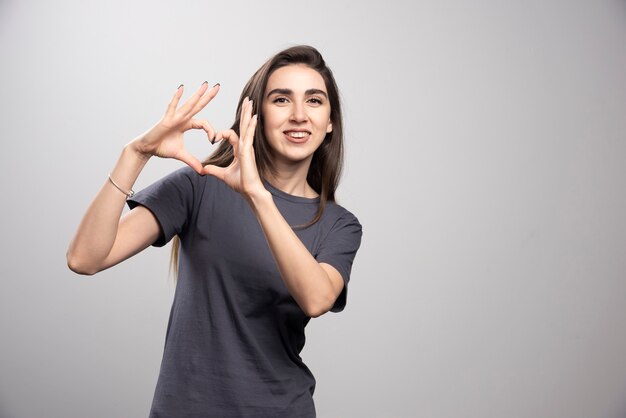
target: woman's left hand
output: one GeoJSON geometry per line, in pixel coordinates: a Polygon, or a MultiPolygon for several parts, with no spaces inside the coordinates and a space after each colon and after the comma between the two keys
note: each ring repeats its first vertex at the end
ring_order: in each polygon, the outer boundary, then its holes
{"type": "Polygon", "coordinates": [[[265,191],[257,169],[253,145],[255,130],[257,122],[257,115],[252,115],[253,102],[246,97],[243,102],[241,112],[239,136],[232,129],[218,132],[215,139],[218,141],[225,139],[229,141],[233,148],[234,159],[228,167],[220,167],[213,165],[208,165],[203,168],[203,173],[215,176],[223,181],[232,188],[245,196],[250,196],[259,191],[265,191]]]}

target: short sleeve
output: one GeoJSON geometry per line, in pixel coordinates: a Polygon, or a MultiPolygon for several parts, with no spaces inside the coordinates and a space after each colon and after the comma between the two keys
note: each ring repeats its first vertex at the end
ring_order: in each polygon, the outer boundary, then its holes
{"type": "Polygon", "coordinates": [[[316,257],[316,261],[326,263],[334,267],[341,275],[344,281],[344,287],[331,310],[333,312],[339,312],[343,310],[346,304],[348,283],[350,279],[351,268],[356,254],[360,246],[362,234],[362,227],[357,218],[352,214],[346,211],[335,223],[321,245],[318,253],[316,257]]]}
{"type": "Polygon", "coordinates": [[[131,209],[139,205],[144,206],[154,214],[161,227],[162,234],[152,245],[158,247],[164,246],[176,235],[184,233],[193,214],[194,202],[198,200],[199,187],[198,180],[200,176],[189,167],[184,167],[173,172],[138,192],[126,202],[131,209]]]}

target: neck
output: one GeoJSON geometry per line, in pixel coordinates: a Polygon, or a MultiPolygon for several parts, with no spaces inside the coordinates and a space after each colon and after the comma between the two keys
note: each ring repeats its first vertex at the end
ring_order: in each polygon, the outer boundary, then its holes
{"type": "Polygon", "coordinates": [[[314,198],[319,195],[310,187],[306,180],[310,163],[310,159],[307,164],[286,164],[275,161],[274,163],[275,173],[266,172],[264,177],[274,187],[286,193],[291,195],[309,198],[314,198]]]}

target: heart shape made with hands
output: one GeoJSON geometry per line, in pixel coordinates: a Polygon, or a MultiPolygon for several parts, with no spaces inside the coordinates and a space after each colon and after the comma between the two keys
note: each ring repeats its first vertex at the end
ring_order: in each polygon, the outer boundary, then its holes
{"type": "Polygon", "coordinates": [[[223,180],[236,189],[241,187],[242,176],[240,175],[242,166],[244,172],[248,173],[247,178],[254,171],[253,177],[257,177],[253,146],[253,140],[257,119],[257,115],[252,116],[253,102],[246,97],[241,104],[240,115],[240,136],[233,130],[216,131],[207,120],[194,118],[217,94],[220,87],[219,83],[209,89],[206,81],[186,102],[179,107],[178,105],[183,93],[183,85],[179,86],[171,101],[163,118],[143,139],[148,143],[148,149],[154,150],[151,154],[166,158],[173,158],[182,161],[201,175],[213,175],[223,180]],[[219,167],[211,165],[203,166],[199,159],[188,150],[183,139],[183,134],[191,130],[204,130],[210,143],[214,145],[226,139],[232,145],[234,157],[232,163],[227,167],[219,167]]]}

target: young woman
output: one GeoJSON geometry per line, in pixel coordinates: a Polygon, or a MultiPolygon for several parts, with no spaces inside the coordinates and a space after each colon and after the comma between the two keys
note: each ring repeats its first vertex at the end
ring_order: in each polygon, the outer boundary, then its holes
{"type": "Polygon", "coordinates": [[[310,318],[344,308],[352,263],[361,241],[361,227],[355,215],[333,202],[342,163],[342,119],[338,92],[332,73],[317,50],[304,45],[284,50],[267,61],[253,76],[243,90],[232,129],[216,132],[207,121],[192,118],[218,94],[219,84],[209,88],[206,82],[180,107],[183,85],[178,88],[163,117],[155,126],[126,145],[111,174],[88,209],[67,252],[68,266],[77,273],[93,274],[117,264],[149,246],[161,246],[175,238],[172,255],[178,267],[176,291],[168,325],[164,354],[150,417],[315,417],[312,397],[316,380],[299,356],[305,341],[304,329],[310,318]],[[153,156],[177,159],[189,165],[176,171],[134,195],[131,188],[145,164],[153,156]],[[183,133],[191,129],[203,129],[211,142],[222,141],[218,149],[204,164],[184,150],[183,133]],[[121,217],[125,202],[132,209],[121,217]]]}

